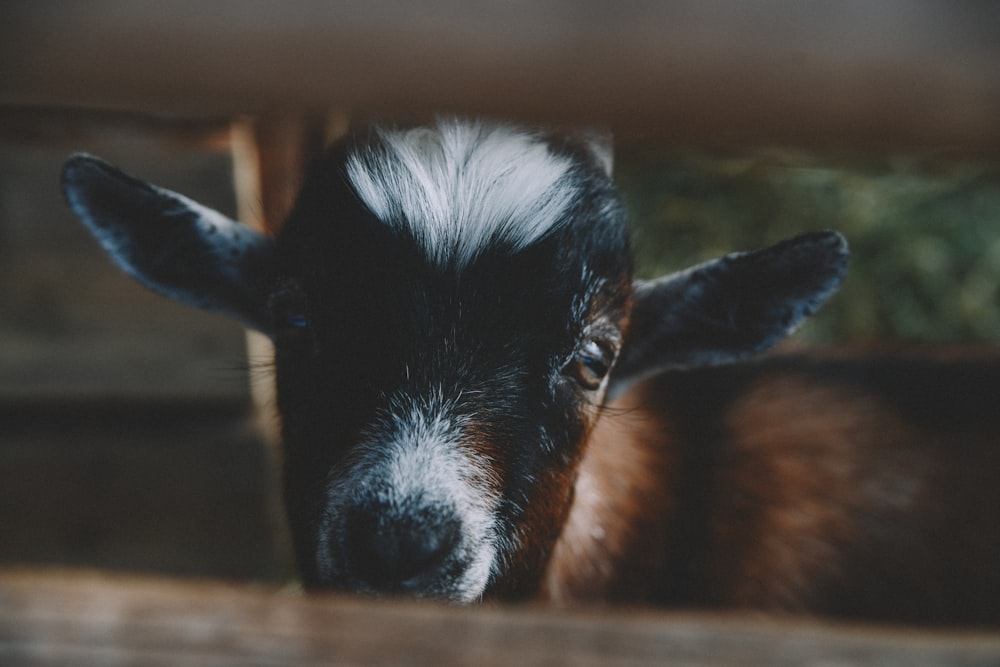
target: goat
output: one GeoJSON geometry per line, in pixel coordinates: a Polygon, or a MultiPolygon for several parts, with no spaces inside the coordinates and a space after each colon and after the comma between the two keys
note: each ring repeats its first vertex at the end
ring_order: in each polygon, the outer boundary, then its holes
{"type": "Polygon", "coordinates": [[[812,232],[754,252],[735,253],[653,281],[635,282],[623,211],[611,178],[611,156],[605,141],[587,134],[536,130],[500,123],[445,118],[426,128],[373,127],[337,143],[310,171],[286,224],[272,239],[179,195],[135,179],[93,156],[75,155],[63,169],[67,202],[117,264],[156,293],[228,315],[271,336],[283,446],[284,501],[304,586],[466,601],[539,597],[558,603],[593,601],[736,607],[923,621],[1000,621],[998,450],[986,429],[997,426],[995,385],[996,365],[757,356],[789,334],[840,285],[849,259],[845,240],[835,231],[812,232]],[[931,385],[941,385],[934,399],[916,395],[931,385]]]}

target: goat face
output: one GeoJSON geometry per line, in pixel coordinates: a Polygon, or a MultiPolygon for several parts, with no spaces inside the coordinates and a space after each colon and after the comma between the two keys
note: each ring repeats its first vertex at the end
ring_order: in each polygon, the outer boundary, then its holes
{"type": "Polygon", "coordinates": [[[609,180],[582,147],[553,149],[533,137],[496,126],[444,124],[437,130],[383,131],[370,143],[333,152],[310,176],[299,202],[276,242],[274,287],[269,298],[275,343],[279,406],[284,422],[286,494],[306,580],[364,590],[391,590],[469,599],[481,596],[496,571],[506,572],[506,586],[531,586],[521,580],[540,570],[569,507],[574,469],[620,343],[631,281],[624,229],[609,180]]]}
{"type": "Polygon", "coordinates": [[[378,131],[340,143],[312,170],[288,222],[276,239],[265,238],[178,195],[132,179],[97,159],[79,155],[66,164],[63,184],[68,201],[121,267],[158,292],[195,305],[228,313],[272,336],[285,452],[285,499],[302,575],[308,586],[474,600],[488,593],[516,596],[535,591],[572,502],[576,469],[606,393],[622,391],[635,379],[669,366],[715,363],[753,354],[780,339],[838,285],[847,253],[840,235],[819,232],[754,253],[732,255],[633,289],[627,237],[603,147],[590,139],[559,138],[501,125],[447,120],[430,129],[378,131]]]}

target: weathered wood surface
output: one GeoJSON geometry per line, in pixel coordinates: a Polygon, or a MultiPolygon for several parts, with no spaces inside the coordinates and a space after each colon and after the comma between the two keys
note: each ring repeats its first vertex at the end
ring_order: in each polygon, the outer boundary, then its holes
{"type": "Polygon", "coordinates": [[[62,106],[226,116],[296,108],[322,110],[338,104],[354,113],[413,113],[448,110],[554,121],[598,122],[660,138],[686,142],[765,142],[885,148],[919,145],[996,152],[1000,147],[1000,3],[946,0],[822,0],[804,3],[787,0],[698,0],[658,2],[635,0],[540,1],[524,2],[285,0],[143,3],[116,0],[70,3],[53,0],[8,0],[0,5],[0,104],[62,106]]]}
{"type": "Polygon", "coordinates": [[[117,570],[148,571],[183,576],[281,581],[281,543],[269,522],[267,484],[272,472],[267,468],[260,437],[253,428],[247,399],[211,400],[193,397],[187,400],[0,400],[0,567],[28,563],[117,570]]]}
{"type": "Polygon", "coordinates": [[[10,667],[20,665],[133,665],[156,666],[391,664],[430,665],[768,665],[879,665],[883,666],[1000,665],[1000,634],[855,627],[811,621],[633,611],[605,613],[555,611],[541,609],[461,608],[414,602],[388,603],[333,596],[303,596],[292,592],[208,582],[133,578],[95,573],[9,569],[0,571],[0,664],[10,667]]]}

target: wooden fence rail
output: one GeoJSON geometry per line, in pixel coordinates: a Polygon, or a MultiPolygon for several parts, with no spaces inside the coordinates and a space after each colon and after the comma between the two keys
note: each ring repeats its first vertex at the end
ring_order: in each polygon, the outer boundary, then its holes
{"type": "Polygon", "coordinates": [[[1000,664],[1000,635],[848,626],[805,620],[782,620],[735,615],[711,616],[632,610],[612,614],[527,608],[464,608],[413,602],[392,603],[333,596],[303,596],[291,592],[216,583],[111,576],[107,574],[13,570],[0,571],[0,663],[6,666],[65,665],[223,666],[369,664],[519,666],[542,665],[711,665],[780,667],[784,665],[993,666],[1000,664]]]}
{"type": "Polygon", "coordinates": [[[97,0],[80,4],[55,0],[7,0],[0,5],[0,104],[62,106],[221,116],[293,109],[326,111],[333,104],[357,113],[421,113],[448,110],[554,121],[597,122],[655,137],[685,142],[764,142],[884,148],[927,146],[996,153],[1000,146],[1000,4],[973,0],[820,0],[811,2],[718,0],[648,2],[641,0],[532,1],[269,0],[176,0],[166,3],[97,0]]]}

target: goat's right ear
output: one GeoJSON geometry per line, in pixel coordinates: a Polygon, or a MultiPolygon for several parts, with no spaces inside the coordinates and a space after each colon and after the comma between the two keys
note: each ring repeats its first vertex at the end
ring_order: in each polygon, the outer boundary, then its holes
{"type": "Polygon", "coordinates": [[[266,310],[266,293],[273,243],[270,238],[180,195],[133,178],[108,163],[89,155],[77,154],[67,160],[62,173],[63,193],[72,210],[89,229],[118,266],[153,291],[187,304],[233,316],[252,328],[267,332],[271,326],[266,310]]]}
{"type": "Polygon", "coordinates": [[[762,352],[787,336],[811,314],[839,287],[846,273],[849,255],[846,240],[836,232],[822,231],[805,234],[757,251],[731,254],[653,281],[638,284],[625,345],[613,371],[609,395],[618,395],[633,383],[665,369],[703,366],[737,361],[762,352]]]}

